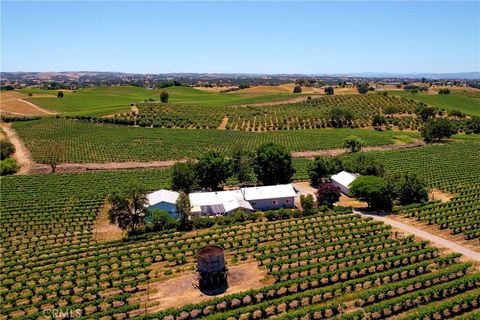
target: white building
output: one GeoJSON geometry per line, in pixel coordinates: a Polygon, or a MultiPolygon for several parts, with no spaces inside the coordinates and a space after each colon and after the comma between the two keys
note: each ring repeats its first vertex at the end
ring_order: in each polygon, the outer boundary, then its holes
{"type": "Polygon", "coordinates": [[[249,202],[255,210],[270,210],[284,208],[294,208],[294,200],[296,196],[296,192],[291,184],[280,185],[266,186],[256,187],[242,188],[245,200],[249,202]]]}
{"type": "Polygon", "coordinates": [[[331,176],[331,179],[332,185],[336,186],[340,188],[341,192],[347,195],[351,192],[349,187],[352,182],[358,177],[358,175],[344,171],[342,171],[339,173],[331,176]]]}
{"type": "Polygon", "coordinates": [[[204,216],[205,215],[228,215],[238,209],[243,209],[247,211],[262,210],[271,210],[283,208],[294,208],[294,201],[296,193],[291,183],[284,185],[264,186],[258,187],[242,188],[238,190],[228,191],[189,193],[192,215],[204,216]]]}
{"type": "Polygon", "coordinates": [[[230,191],[206,192],[198,192],[189,194],[192,215],[196,216],[215,215],[226,215],[230,214],[237,209],[244,209],[247,211],[253,211],[253,209],[249,202],[245,201],[243,195],[242,190],[234,190],[230,191]]]}

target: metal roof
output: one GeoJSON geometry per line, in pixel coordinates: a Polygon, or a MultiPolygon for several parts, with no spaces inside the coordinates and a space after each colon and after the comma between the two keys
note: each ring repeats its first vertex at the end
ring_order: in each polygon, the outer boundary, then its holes
{"type": "Polygon", "coordinates": [[[174,204],[175,204],[179,196],[178,192],[171,191],[169,190],[162,189],[157,191],[156,191],[147,195],[149,206],[152,206],[157,204],[163,202],[174,204]]]}
{"type": "Polygon", "coordinates": [[[197,192],[189,194],[190,202],[192,208],[196,208],[197,210],[202,206],[210,206],[213,211],[217,211],[228,212],[239,208],[243,208],[253,210],[252,206],[248,202],[244,200],[242,190],[232,190],[230,191],[204,192],[197,192]]]}
{"type": "Polygon", "coordinates": [[[243,188],[242,190],[244,194],[244,199],[248,201],[257,200],[263,200],[279,198],[296,197],[296,192],[291,184],[284,184],[282,185],[263,186],[257,187],[253,187],[243,188]]]}
{"type": "Polygon", "coordinates": [[[336,182],[346,187],[348,187],[357,177],[357,175],[356,174],[344,171],[341,171],[341,172],[331,176],[331,180],[336,182]]]}

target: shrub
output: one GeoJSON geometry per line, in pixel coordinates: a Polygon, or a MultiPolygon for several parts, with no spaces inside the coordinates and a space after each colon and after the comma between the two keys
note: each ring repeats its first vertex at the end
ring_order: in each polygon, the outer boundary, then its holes
{"type": "Polygon", "coordinates": [[[450,90],[447,88],[441,88],[440,90],[439,88],[438,94],[450,94],[450,90]]]}
{"type": "Polygon", "coordinates": [[[168,103],[169,99],[169,93],[165,91],[162,91],[160,94],[160,101],[163,103],[168,103]]]}
{"type": "Polygon", "coordinates": [[[0,160],[0,175],[8,175],[16,173],[19,169],[19,166],[14,158],[8,158],[4,160],[0,160]]]}
{"type": "Polygon", "coordinates": [[[11,142],[4,140],[0,140],[0,160],[3,160],[11,156],[15,152],[15,148],[11,142]]]}
{"type": "Polygon", "coordinates": [[[306,195],[301,195],[300,198],[301,206],[305,214],[311,214],[313,211],[315,205],[313,196],[310,194],[306,195]]]}
{"type": "Polygon", "coordinates": [[[347,136],[343,141],[343,147],[349,149],[351,153],[357,152],[361,150],[361,149],[365,144],[364,140],[356,136],[347,136]]]}

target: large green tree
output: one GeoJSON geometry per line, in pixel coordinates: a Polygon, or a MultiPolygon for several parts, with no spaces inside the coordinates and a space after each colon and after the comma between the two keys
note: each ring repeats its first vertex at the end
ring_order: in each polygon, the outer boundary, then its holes
{"type": "Polygon", "coordinates": [[[182,191],[188,194],[196,185],[196,176],[194,163],[191,160],[186,162],[178,162],[173,166],[172,171],[172,189],[178,191],[182,191]]]}
{"type": "Polygon", "coordinates": [[[130,232],[134,232],[145,223],[145,217],[147,214],[148,201],[145,190],[137,186],[130,186],[125,192],[121,193],[115,192],[108,197],[108,202],[110,206],[108,213],[109,220],[112,224],[116,224],[123,230],[130,232]]]}
{"type": "Polygon", "coordinates": [[[239,183],[243,185],[248,185],[252,184],[256,182],[256,178],[254,170],[253,157],[254,157],[252,153],[247,151],[242,150],[237,148],[233,151],[232,156],[232,167],[233,173],[239,183]]]}
{"type": "Polygon", "coordinates": [[[176,212],[179,217],[180,222],[179,226],[181,230],[187,230],[191,228],[191,210],[189,197],[186,193],[182,192],[180,192],[179,196],[176,202],[176,212]]]}
{"type": "Polygon", "coordinates": [[[373,156],[361,153],[355,155],[350,157],[345,161],[343,161],[345,170],[363,175],[380,176],[384,176],[384,167],[382,163],[374,158],[373,156]]]}
{"type": "Polygon", "coordinates": [[[438,142],[443,139],[451,137],[453,134],[457,133],[457,129],[456,129],[454,124],[449,120],[442,118],[431,120],[426,123],[421,132],[422,136],[426,142],[438,142]]]}
{"type": "Polygon", "coordinates": [[[354,118],[353,114],[350,110],[336,107],[332,108],[329,112],[329,116],[330,124],[333,127],[342,127],[349,126],[351,125],[354,118]]]}
{"type": "Polygon", "coordinates": [[[311,183],[314,185],[321,183],[323,179],[328,177],[341,171],[345,169],[340,158],[316,157],[309,165],[308,172],[311,183]]]}
{"type": "Polygon", "coordinates": [[[425,182],[421,179],[415,174],[411,173],[408,173],[401,176],[399,180],[395,184],[395,194],[400,204],[405,205],[421,202],[428,200],[428,194],[425,182]]]}
{"type": "Polygon", "coordinates": [[[217,190],[220,184],[230,177],[232,172],[231,167],[231,162],[222,154],[218,152],[209,152],[202,156],[198,161],[195,166],[195,170],[199,186],[208,189],[213,190],[217,190]]]}
{"type": "Polygon", "coordinates": [[[293,167],[291,154],[282,146],[271,143],[268,143],[261,146],[257,149],[254,162],[255,166],[255,172],[259,181],[266,185],[271,185],[289,183],[295,172],[293,167]]]}
{"type": "Polygon", "coordinates": [[[355,197],[362,201],[366,201],[371,209],[388,210],[392,208],[393,202],[393,196],[394,198],[392,187],[388,181],[381,177],[373,176],[361,176],[356,179],[350,184],[350,193],[355,197]]]}

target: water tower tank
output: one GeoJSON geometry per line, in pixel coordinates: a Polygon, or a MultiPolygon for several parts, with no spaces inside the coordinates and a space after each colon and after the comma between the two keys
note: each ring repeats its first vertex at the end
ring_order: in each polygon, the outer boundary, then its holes
{"type": "Polygon", "coordinates": [[[227,287],[227,269],[225,265],[224,250],[222,247],[215,245],[211,245],[200,248],[197,252],[197,269],[199,276],[199,285],[201,290],[225,291],[227,287]]]}

